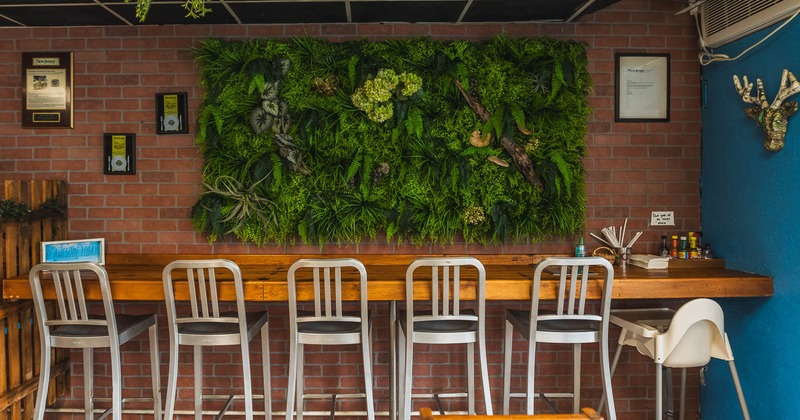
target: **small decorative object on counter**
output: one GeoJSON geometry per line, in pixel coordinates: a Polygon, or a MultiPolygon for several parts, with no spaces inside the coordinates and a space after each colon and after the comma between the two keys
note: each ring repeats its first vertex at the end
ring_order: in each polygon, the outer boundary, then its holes
{"type": "Polygon", "coordinates": [[[670,255],[670,250],[667,245],[667,236],[662,234],[661,239],[661,245],[658,252],[658,255],[662,257],[669,257],[670,255]]]}
{"type": "Polygon", "coordinates": [[[608,247],[602,246],[597,248],[592,252],[592,256],[596,256],[604,258],[612,264],[612,265],[616,263],[616,256],[615,251],[608,247]]]}

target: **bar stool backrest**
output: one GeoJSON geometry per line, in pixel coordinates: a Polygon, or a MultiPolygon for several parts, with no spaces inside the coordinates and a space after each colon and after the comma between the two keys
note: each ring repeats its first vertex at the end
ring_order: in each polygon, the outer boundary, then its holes
{"type": "Polygon", "coordinates": [[[89,329],[96,331],[96,326],[105,326],[108,330],[108,335],[87,337],[86,347],[106,347],[117,341],[118,337],[113,305],[107,272],[103,267],[94,263],[83,262],[81,263],[44,263],[34,266],[29,273],[29,279],[32,291],[34,307],[38,318],[41,322],[40,329],[43,340],[51,340],[51,328],[56,327],[68,326],[79,331],[89,329]],[[89,313],[85,291],[90,289],[89,282],[99,282],[104,311],[103,317],[89,313]],[[54,289],[56,297],[56,315],[55,319],[50,319],[45,306],[43,282],[54,289]]]}
{"type": "Polygon", "coordinates": [[[163,272],[165,298],[170,329],[179,323],[201,325],[205,323],[224,323],[237,325],[240,332],[247,332],[244,294],[241,270],[233,261],[222,259],[207,259],[205,260],[176,260],[166,265],[163,272]],[[189,311],[179,310],[176,304],[176,293],[180,293],[179,299],[186,299],[183,295],[188,296],[190,305],[189,311]],[[229,311],[220,311],[220,302],[236,301],[236,314],[232,315],[229,311]],[[226,288],[221,289],[221,283],[233,281],[234,289],[233,296],[229,296],[226,288]]]}
{"type": "Polygon", "coordinates": [[[364,331],[367,331],[368,313],[367,278],[366,268],[359,260],[352,258],[339,258],[337,259],[301,259],[292,264],[287,274],[290,315],[290,325],[299,322],[336,321],[345,322],[363,322],[364,331]],[[310,269],[314,308],[313,316],[299,316],[298,300],[307,300],[297,294],[306,291],[305,283],[298,278],[298,273],[306,270],[310,269]],[[352,312],[348,311],[344,301],[343,288],[348,287],[344,284],[354,272],[358,278],[359,298],[359,315],[355,316],[352,312]],[[298,289],[298,283],[305,284],[298,289]]]}
{"type": "MultiPolygon", "coordinates": [[[[613,266],[603,257],[565,257],[563,258],[547,258],[537,264],[532,285],[532,310],[531,315],[541,320],[550,318],[557,319],[573,319],[604,320],[604,324],[607,325],[610,308],[614,273],[613,266]],[[545,315],[539,314],[539,308],[541,279],[546,276],[558,276],[558,285],[555,293],[556,307],[554,315],[545,315]],[[600,275],[601,301],[599,310],[587,312],[586,298],[590,281],[600,275]],[[599,272],[592,271],[599,268],[599,272]]],[[[536,322],[532,322],[531,327],[535,326],[536,322]]]]}
{"type": "MultiPolygon", "coordinates": [[[[483,264],[477,259],[472,257],[430,258],[425,257],[415,260],[408,266],[406,274],[406,305],[408,309],[408,317],[418,321],[455,320],[478,321],[484,323],[486,273],[483,264]],[[429,280],[426,284],[426,291],[429,295],[430,313],[423,315],[416,314],[413,310],[416,295],[414,278],[429,280]],[[462,313],[462,302],[466,301],[474,301],[477,308],[477,314],[462,313]],[[430,276],[417,275],[416,270],[430,267],[430,276]],[[474,294],[473,298],[465,299],[463,291],[470,291],[474,294]],[[462,273],[462,271],[474,271],[474,274],[462,273]],[[462,274],[468,280],[462,282],[462,274]]],[[[420,283],[415,284],[418,288],[420,283]]]]}

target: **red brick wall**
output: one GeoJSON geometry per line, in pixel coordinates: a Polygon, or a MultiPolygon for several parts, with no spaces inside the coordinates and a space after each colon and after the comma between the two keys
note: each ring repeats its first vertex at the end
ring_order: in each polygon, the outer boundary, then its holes
{"type": "MultiPolygon", "coordinates": [[[[659,235],[700,228],[700,77],[694,24],[688,15],[673,15],[681,6],[673,1],[624,0],[607,10],[585,17],[572,24],[373,24],[351,25],[172,26],[61,28],[0,28],[0,179],[65,179],[69,185],[69,231],[72,238],[105,236],[109,253],[421,253],[434,252],[463,253],[571,252],[574,238],[554,239],[544,244],[507,244],[499,246],[454,245],[423,247],[386,245],[382,239],[349,245],[255,247],[228,240],[211,245],[191,228],[190,209],[201,192],[200,182],[201,158],[191,135],[155,135],[155,92],[188,91],[191,122],[202,96],[191,50],[208,37],[243,39],[262,37],[320,36],[333,40],[427,36],[437,39],[484,39],[503,32],[511,36],[547,36],[585,41],[589,47],[590,70],[595,84],[589,100],[594,111],[589,118],[586,155],[587,233],[629,218],[628,231],[647,230],[633,252],[656,252],[659,235]],[[74,51],[74,129],[21,129],[21,51],[74,51]],[[618,52],[671,53],[671,121],[667,123],[614,123],[614,54],[618,52]],[[137,174],[132,176],[105,176],[102,172],[102,137],[105,132],[137,133],[137,174]],[[647,228],[652,210],[675,210],[676,228],[647,228]]],[[[617,380],[617,402],[622,418],[641,419],[652,410],[652,370],[641,357],[634,367],[624,362],[617,380]]],[[[277,401],[285,395],[286,329],[280,314],[272,335],[274,387],[277,401]]],[[[502,304],[491,305],[490,340],[495,406],[500,402],[502,304]]],[[[385,409],[388,354],[383,350],[376,355],[378,409],[385,409]]],[[[377,349],[385,349],[386,308],[379,307],[376,325],[377,349]]],[[[586,374],[587,395],[598,396],[596,378],[586,374]]],[[[308,370],[329,377],[330,365],[308,370]]],[[[558,352],[556,366],[560,371],[569,362],[558,352]]],[[[284,305],[270,304],[273,313],[286,313],[284,305]]],[[[599,244],[587,235],[589,252],[599,244]]],[[[341,368],[333,374],[348,376],[351,369],[341,368]]],[[[689,408],[696,410],[696,379],[693,401],[689,408]]],[[[338,364],[355,363],[349,355],[338,364]]],[[[282,409],[282,402],[276,401],[275,409],[282,409]]]]}

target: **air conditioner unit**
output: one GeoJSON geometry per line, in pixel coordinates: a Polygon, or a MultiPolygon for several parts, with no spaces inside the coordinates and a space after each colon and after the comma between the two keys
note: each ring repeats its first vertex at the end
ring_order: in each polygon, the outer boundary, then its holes
{"type": "Polygon", "coordinates": [[[800,0],[708,0],[699,5],[699,12],[701,42],[707,47],[712,48],[722,46],[773,24],[782,19],[787,17],[800,8],[800,0]]]}

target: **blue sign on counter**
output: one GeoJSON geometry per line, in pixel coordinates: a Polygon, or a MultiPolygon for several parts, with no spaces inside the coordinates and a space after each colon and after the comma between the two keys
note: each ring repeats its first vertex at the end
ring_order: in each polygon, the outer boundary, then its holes
{"type": "Polygon", "coordinates": [[[74,240],[42,242],[42,262],[93,262],[102,265],[105,263],[104,237],[96,239],[74,240]]]}

